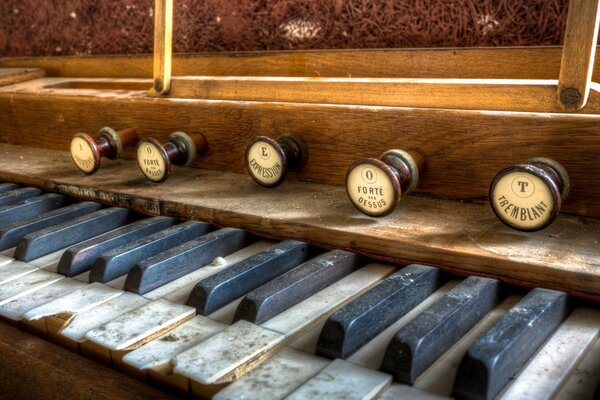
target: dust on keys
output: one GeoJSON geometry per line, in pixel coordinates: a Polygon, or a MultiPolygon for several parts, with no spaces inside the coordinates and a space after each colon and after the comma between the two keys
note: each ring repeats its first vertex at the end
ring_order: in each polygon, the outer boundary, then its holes
{"type": "Polygon", "coordinates": [[[439,399],[453,397],[469,399],[593,398],[600,374],[600,310],[592,305],[573,305],[565,293],[542,289],[514,292],[493,279],[473,277],[457,280],[432,267],[418,265],[398,266],[376,263],[342,250],[325,251],[295,240],[269,242],[239,229],[214,227],[201,222],[183,222],[167,217],[146,218],[121,208],[108,207],[92,202],[75,202],[64,196],[11,184],[0,184],[0,318],[129,374],[168,388],[177,394],[226,399],[259,398],[439,399]]]}

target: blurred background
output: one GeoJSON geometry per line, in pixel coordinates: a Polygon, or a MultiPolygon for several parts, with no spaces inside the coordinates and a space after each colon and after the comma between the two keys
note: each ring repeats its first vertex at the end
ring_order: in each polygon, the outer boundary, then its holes
{"type": "MultiPolygon", "coordinates": [[[[562,43],[568,0],[302,0],[174,0],[174,52],[181,52],[318,49],[495,46],[557,45],[562,43]]],[[[154,7],[153,0],[0,0],[0,56],[90,55],[152,53],[154,7]]]]}

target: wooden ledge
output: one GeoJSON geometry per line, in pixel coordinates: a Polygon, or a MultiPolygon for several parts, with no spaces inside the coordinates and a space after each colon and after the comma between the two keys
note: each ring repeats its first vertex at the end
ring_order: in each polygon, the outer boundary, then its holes
{"type": "Polygon", "coordinates": [[[406,196],[392,215],[379,219],[365,216],[356,211],[347,199],[344,188],[316,183],[288,181],[276,189],[259,188],[248,175],[188,168],[176,168],[167,182],[157,185],[144,180],[135,162],[103,160],[103,168],[93,176],[82,175],[73,165],[67,152],[1,144],[0,180],[32,185],[82,198],[130,208],[151,215],[169,215],[212,222],[218,225],[242,228],[270,237],[305,240],[325,247],[348,249],[381,259],[402,263],[416,262],[441,266],[456,273],[495,276],[510,282],[528,286],[539,286],[570,291],[574,295],[600,300],[600,220],[596,219],[561,215],[554,224],[539,233],[525,233],[512,230],[499,223],[487,204],[474,204],[428,197],[406,196]]]}

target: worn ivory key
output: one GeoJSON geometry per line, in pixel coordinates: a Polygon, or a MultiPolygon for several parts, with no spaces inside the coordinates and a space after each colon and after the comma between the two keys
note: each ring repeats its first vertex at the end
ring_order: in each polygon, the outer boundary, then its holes
{"type": "Polygon", "coordinates": [[[202,384],[217,384],[229,382],[238,378],[260,364],[273,355],[275,351],[324,321],[334,311],[355,298],[394,271],[394,267],[380,264],[371,264],[356,271],[330,286],[267,321],[260,326],[241,320],[203,342],[180,354],[174,359],[175,365],[174,372],[178,373],[202,384]]]}

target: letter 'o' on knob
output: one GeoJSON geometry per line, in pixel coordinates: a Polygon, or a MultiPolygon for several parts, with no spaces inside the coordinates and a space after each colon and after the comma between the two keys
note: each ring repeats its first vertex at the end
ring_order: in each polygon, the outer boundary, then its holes
{"type": "Polygon", "coordinates": [[[137,149],[137,161],[140,169],[146,178],[154,182],[163,182],[169,177],[171,164],[179,166],[186,166],[192,163],[197,155],[206,149],[206,143],[203,135],[199,134],[188,135],[182,132],[174,132],[168,138],[166,142],[162,144],[157,140],[151,137],[147,137],[140,140],[137,149]]]}
{"type": "Polygon", "coordinates": [[[399,201],[403,192],[408,193],[416,188],[419,179],[419,175],[423,173],[425,168],[425,162],[420,153],[413,151],[406,151],[394,149],[383,153],[379,159],[367,158],[359,160],[349,168],[346,177],[346,190],[349,198],[355,207],[365,214],[376,217],[384,216],[392,212],[399,201]]]}
{"type": "Polygon", "coordinates": [[[78,133],[74,135],[70,145],[70,151],[72,159],[76,166],[82,171],[88,174],[92,174],[100,168],[102,156],[111,159],[116,159],[120,158],[124,148],[134,145],[137,141],[137,135],[135,130],[130,128],[117,131],[109,127],[103,127],[98,133],[95,138],[86,133],[78,133]]]}
{"type": "Polygon", "coordinates": [[[282,135],[275,140],[265,136],[259,136],[253,139],[247,147],[245,156],[246,166],[251,177],[259,184],[266,187],[274,187],[279,185],[284,181],[288,171],[298,171],[305,165],[308,157],[307,147],[301,138],[293,135],[282,135]]]}
{"type": "Polygon", "coordinates": [[[557,162],[551,159],[541,157],[527,160],[525,164],[514,165],[503,170],[497,174],[490,186],[490,203],[495,214],[502,222],[512,228],[523,231],[536,231],[544,228],[554,221],[560,210],[562,202],[567,198],[570,188],[569,176],[564,168],[557,162]]]}

